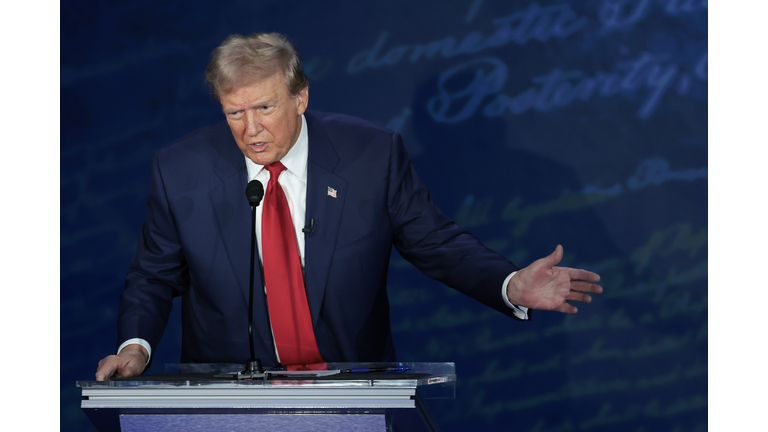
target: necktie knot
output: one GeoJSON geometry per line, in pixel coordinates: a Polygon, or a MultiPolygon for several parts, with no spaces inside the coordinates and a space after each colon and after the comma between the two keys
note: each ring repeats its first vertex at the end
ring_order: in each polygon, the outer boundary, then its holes
{"type": "Polygon", "coordinates": [[[286,170],[286,167],[279,161],[266,165],[264,167],[270,174],[271,179],[273,178],[276,180],[279,176],[282,171],[286,170]]]}

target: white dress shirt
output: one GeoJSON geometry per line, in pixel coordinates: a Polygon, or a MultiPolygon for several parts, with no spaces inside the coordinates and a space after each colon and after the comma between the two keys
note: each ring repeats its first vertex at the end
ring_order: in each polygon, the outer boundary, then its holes
{"type": "MultiPolygon", "coordinates": [[[[307,178],[308,150],[308,136],[306,120],[302,114],[301,132],[296,143],[281,160],[286,169],[278,176],[278,182],[282,187],[287,199],[294,227],[301,264],[303,272],[305,265],[305,239],[302,230],[305,225],[307,178]]],[[[248,158],[244,156],[248,174],[248,181],[257,180],[261,182],[266,192],[271,173],[248,158]]],[[[516,272],[512,272],[505,280],[502,286],[502,297],[506,305],[512,309],[515,316],[523,321],[528,319],[528,308],[514,305],[508,299],[506,289],[509,282],[516,272]]],[[[260,260],[262,255],[261,222],[263,205],[258,205],[256,209],[256,237],[260,260]]],[[[118,353],[126,346],[130,344],[140,344],[148,350],[148,360],[151,356],[151,348],[147,342],[139,337],[125,341],[119,348],[118,353]]]]}
{"type": "MultiPolygon", "coordinates": [[[[308,137],[306,121],[302,114],[301,131],[296,143],[280,161],[286,168],[278,178],[278,182],[282,187],[287,199],[294,227],[302,269],[305,265],[305,240],[302,230],[305,225],[307,178],[308,148],[308,137]]],[[[248,181],[257,180],[261,182],[266,192],[271,173],[245,156],[248,175],[248,181]]],[[[261,225],[263,206],[256,206],[256,236],[260,260],[262,255],[262,246],[261,225]]]]}

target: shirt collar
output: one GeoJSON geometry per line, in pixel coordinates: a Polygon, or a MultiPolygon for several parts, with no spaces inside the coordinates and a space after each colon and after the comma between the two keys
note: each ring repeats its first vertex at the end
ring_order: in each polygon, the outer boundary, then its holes
{"type": "MultiPolygon", "coordinates": [[[[307,172],[308,146],[308,136],[306,119],[302,113],[301,118],[301,132],[295,144],[284,157],[280,160],[289,172],[300,179],[306,180],[307,172]]],[[[263,165],[259,165],[255,163],[249,158],[244,156],[245,158],[249,181],[254,180],[259,173],[263,169],[263,165]]]]}

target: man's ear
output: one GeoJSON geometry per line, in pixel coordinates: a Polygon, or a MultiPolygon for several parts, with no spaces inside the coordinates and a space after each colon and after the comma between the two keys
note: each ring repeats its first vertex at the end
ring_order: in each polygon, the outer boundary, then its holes
{"type": "Polygon", "coordinates": [[[297,103],[298,114],[301,115],[306,111],[308,104],[308,92],[309,86],[307,86],[296,95],[297,103]]]}

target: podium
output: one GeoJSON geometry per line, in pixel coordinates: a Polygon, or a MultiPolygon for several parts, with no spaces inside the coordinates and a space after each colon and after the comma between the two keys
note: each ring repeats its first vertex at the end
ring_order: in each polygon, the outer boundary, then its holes
{"type": "Polygon", "coordinates": [[[267,371],[260,377],[244,379],[236,374],[244,370],[244,364],[188,364],[166,365],[167,374],[114,379],[109,381],[79,381],[75,384],[82,389],[81,408],[100,432],[115,431],[129,432],[178,431],[226,431],[230,432],[253,431],[348,431],[415,432],[439,430],[426,405],[425,399],[455,398],[455,365],[451,363],[399,363],[330,363],[322,370],[298,371],[267,371]],[[406,370],[401,372],[381,371],[399,367],[406,370]]]}

